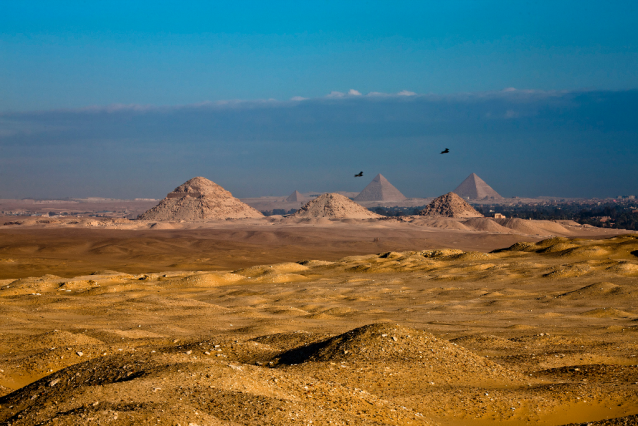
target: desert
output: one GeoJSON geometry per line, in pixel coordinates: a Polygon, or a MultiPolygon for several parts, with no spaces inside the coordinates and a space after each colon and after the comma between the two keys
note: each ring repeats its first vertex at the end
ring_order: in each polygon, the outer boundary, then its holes
{"type": "Polygon", "coordinates": [[[47,1],[0,1],[0,426],[331,426],[638,426],[638,37],[637,1],[311,1],[47,1]]]}
{"type": "Polygon", "coordinates": [[[8,218],[0,228],[0,342],[0,421],[6,425],[149,424],[194,425],[235,424],[295,424],[554,425],[571,424],[614,425],[635,424],[638,418],[638,309],[638,237],[635,232],[584,226],[574,222],[485,218],[453,193],[437,198],[417,216],[393,218],[379,216],[336,193],[315,198],[293,215],[262,217],[221,190],[197,179],[198,190],[181,185],[156,207],[136,220],[120,218],[8,218]],[[209,200],[206,187],[217,194],[209,200]]]}

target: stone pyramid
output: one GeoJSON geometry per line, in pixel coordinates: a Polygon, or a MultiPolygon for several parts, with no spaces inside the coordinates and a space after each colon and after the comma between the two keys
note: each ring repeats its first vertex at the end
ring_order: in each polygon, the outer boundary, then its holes
{"type": "Polygon", "coordinates": [[[287,197],[285,201],[290,202],[304,202],[310,200],[308,199],[310,198],[306,197],[296,190],[294,192],[287,197]]]}
{"type": "Polygon", "coordinates": [[[453,192],[466,199],[499,199],[503,198],[492,188],[484,181],[474,173],[471,173],[453,192]]]}
{"type": "Polygon", "coordinates": [[[356,201],[401,201],[407,198],[396,188],[382,175],[378,174],[354,199],[356,201]]]}
{"type": "Polygon", "coordinates": [[[346,218],[357,219],[380,218],[381,216],[372,212],[341,194],[333,193],[326,193],[305,204],[302,208],[295,213],[292,217],[301,218],[325,218],[344,219],[346,218]]]}
{"type": "Polygon", "coordinates": [[[440,216],[457,218],[483,217],[483,215],[477,211],[459,196],[453,192],[450,192],[435,199],[418,214],[422,216],[440,216]]]}
{"type": "Polygon", "coordinates": [[[201,177],[196,177],[186,182],[167,195],[159,204],[139,216],[138,219],[143,220],[170,221],[199,221],[235,218],[247,218],[264,217],[260,212],[237,199],[228,191],[208,179],[201,177]]]}

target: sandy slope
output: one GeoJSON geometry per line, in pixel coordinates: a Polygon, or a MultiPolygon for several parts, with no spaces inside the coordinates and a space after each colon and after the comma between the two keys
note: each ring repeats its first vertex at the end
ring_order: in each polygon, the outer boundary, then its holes
{"type": "Polygon", "coordinates": [[[619,236],[603,240],[553,238],[533,243],[520,242],[493,253],[455,249],[419,250],[350,256],[333,261],[313,260],[272,264],[222,271],[131,274],[108,270],[70,278],[42,274],[38,277],[0,280],[0,396],[0,423],[16,425],[49,424],[350,424],[549,425],[617,418],[600,424],[634,424],[638,410],[638,256],[638,237],[619,236]]]}
{"type": "Polygon", "coordinates": [[[475,219],[413,216],[398,219],[386,218],[378,220],[363,219],[293,218],[272,217],[268,218],[198,222],[164,222],[118,219],[0,218],[0,279],[43,275],[48,273],[64,276],[88,274],[98,270],[113,269],[130,273],[139,273],[178,270],[217,270],[237,268],[253,265],[316,258],[332,260],[348,255],[397,250],[417,250],[441,248],[456,248],[475,251],[489,251],[523,241],[532,241],[555,235],[574,237],[597,238],[628,232],[543,221],[522,221],[525,226],[512,229],[488,218],[475,219]],[[521,227],[531,234],[522,234],[521,227]]]}

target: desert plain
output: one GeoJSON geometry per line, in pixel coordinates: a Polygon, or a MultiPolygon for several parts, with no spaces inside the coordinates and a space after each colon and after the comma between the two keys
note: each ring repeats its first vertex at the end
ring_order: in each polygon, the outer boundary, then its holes
{"type": "Polygon", "coordinates": [[[490,218],[302,219],[274,217],[198,223],[132,221],[125,219],[3,219],[0,229],[0,424],[9,425],[200,425],[268,424],[559,425],[568,424],[619,425],[638,424],[638,236],[633,232],[584,227],[572,222],[540,222],[490,218]]]}

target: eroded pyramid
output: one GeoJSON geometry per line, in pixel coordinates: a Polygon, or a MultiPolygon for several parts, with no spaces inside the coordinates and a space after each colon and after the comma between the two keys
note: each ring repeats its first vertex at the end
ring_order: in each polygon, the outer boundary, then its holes
{"type": "Polygon", "coordinates": [[[356,201],[401,201],[407,198],[382,175],[378,174],[354,199],[356,201]]]}
{"type": "Polygon", "coordinates": [[[471,173],[453,192],[465,199],[499,199],[503,198],[492,188],[484,181],[474,173],[471,173]]]}
{"type": "Polygon", "coordinates": [[[380,218],[381,216],[371,211],[342,195],[334,193],[326,193],[307,203],[292,216],[298,218],[326,218],[343,219],[348,218],[357,219],[380,218]]]}
{"type": "Polygon", "coordinates": [[[304,202],[309,200],[309,198],[300,193],[300,192],[296,190],[286,198],[287,203],[288,202],[304,202]]]}
{"type": "Polygon", "coordinates": [[[483,215],[476,210],[459,196],[453,192],[450,192],[435,199],[418,214],[422,216],[440,216],[457,218],[483,217],[483,215]]]}
{"type": "Polygon", "coordinates": [[[139,216],[139,220],[174,221],[199,221],[238,218],[248,218],[263,217],[262,213],[233,197],[231,193],[215,183],[203,177],[196,177],[186,182],[167,195],[159,204],[139,216]]]}

